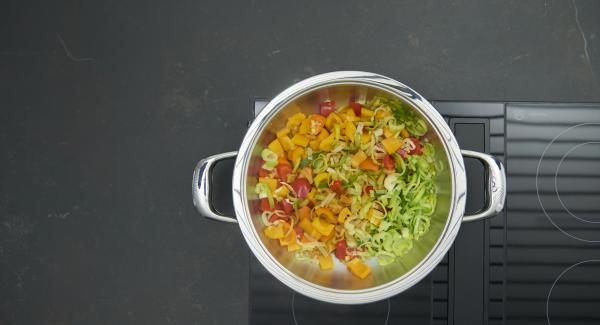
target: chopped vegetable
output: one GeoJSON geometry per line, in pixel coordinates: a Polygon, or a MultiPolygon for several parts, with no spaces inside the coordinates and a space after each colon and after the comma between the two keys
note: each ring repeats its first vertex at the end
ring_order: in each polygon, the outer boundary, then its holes
{"type": "Polygon", "coordinates": [[[366,262],[371,259],[381,265],[391,264],[411,252],[416,241],[428,232],[437,200],[436,176],[439,168],[435,161],[435,150],[424,135],[429,131],[425,120],[399,100],[376,96],[365,102],[352,102],[344,107],[337,107],[333,100],[325,100],[318,105],[319,114],[306,115],[298,113],[289,118],[284,128],[276,132],[276,137],[261,153],[262,162],[256,172],[257,179],[255,192],[260,200],[261,219],[265,225],[264,233],[267,238],[278,240],[280,245],[300,258],[317,261],[321,269],[328,270],[334,267],[333,256],[346,265],[352,274],[362,279],[368,277],[372,270],[366,262]]]}

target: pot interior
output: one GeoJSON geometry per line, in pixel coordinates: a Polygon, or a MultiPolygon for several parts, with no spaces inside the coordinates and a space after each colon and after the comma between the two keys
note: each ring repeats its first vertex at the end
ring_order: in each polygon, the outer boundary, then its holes
{"type": "Polygon", "coordinates": [[[431,120],[412,103],[409,97],[373,85],[356,82],[331,85],[314,89],[299,95],[293,100],[283,104],[264,125],[252,151],[246,177],[246,189],[251,219],[257,238],[283,268],[287,269],[291,276],[295,276],[317,285],[330,289],[353,291],[383,286],[396,281],[408,273],[425,258],[437,243],[447,223],[452,201],[452,175],[445,146],[431,120]],[[442,166],[435,179],[438,192],[436,208],[431,218],[430,230],[418,240],[414,241],[413,249],[403,257],[397,258],[395,263],[380,267],[375,259],[367,261],[372,270],[372,275],[362,280],[351,274],[344,265],[334,258],[335,266],[333,270],[324,271],[320,269],[318,264],[310,261],[298,260],[275,240],[267,239],[263,233],[264,226],[261,221],[261,213],[259,209],[258,198],[254,191],[258,178],[256,174],[261,162],[260,153],[275,137],[275,133],[286,125],[287,119],[295,113],[301,112],[307,115],[318,113],[320,101],[326,98],[334,100],[339,105],[345,105],[354,100],[370,100],[374,95],[401,99],[407,108],[415,110],[428,124],[428,132],[425,136],[435,147],[436,159],[442,166]]]}

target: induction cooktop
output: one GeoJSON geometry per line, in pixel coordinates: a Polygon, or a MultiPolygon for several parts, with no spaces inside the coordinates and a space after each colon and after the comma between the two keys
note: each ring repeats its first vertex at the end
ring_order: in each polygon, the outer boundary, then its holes
{"type": "MultiPolygon", "coordinates": [[[[504,211],[487,220],[463,224],[452,248],[430,275],[409,290],[389,299],[371,304],[346,306],[324,303],[303,296],[284,286],[267,272],[255,258],[251,257],[250,272],[249,324],[440,324],[600,324],[600,104],[471,102],[433,101],[433,105],[445,118],[462,148],[489,153],[503,160],[507,169],[508,196],[504,211]]],[[[484,168],[478,161],[466,159],[468,186],[467,213],[479,211],[484,205],[484,168]]],[[[255,115],[266,105],[267,101],[256,100],[254,108],[255,115]]]]}

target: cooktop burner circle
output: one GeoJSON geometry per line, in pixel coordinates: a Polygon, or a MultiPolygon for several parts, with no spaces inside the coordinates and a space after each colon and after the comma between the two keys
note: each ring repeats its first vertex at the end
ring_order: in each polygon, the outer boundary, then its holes
{"type": "Polygon", "coordinates": [[[555,318],[567,321],[576,321],[582,318],[593,319],[600,317],[600,310],[597,305],[600,298],[600,277],[597,269],[592,269],[593,267],[600,268],[600,260],[596,259],[591,259],[576,263],[568,267],[560,273],[553,283],[547,295],[546,302],[546,314],[547,324],[552,325],[550,305],[554,295],[554,310],[555,318]],[[589,267],[584,270],[583,266],[589,267]]]}
{"type": "Polygon", "coordinates": [[[561,197],[560,192],[558,188],[558,182],[560,170],[563,163],[568,156],[573,152],[581,147],[588,145],[600,145],[600,141],[588,141],[576,145],[568,150],[562,157],[557,165],[554,177],[554,188],[559,202],[562,207],[570,216],[583,222],[591,223],[600,224],[600,220],[597,221],[593,220],[589,220],[585,218],[579,216],[573,213],[567,206],[561,197]]]}
{"type": "Polygon", "coordinates": [[[315,321],[326,323],[355,324],[378,324],[387,325],[390,317],[391,309],[391,304],[390,299],[373,303],[358,305],[343,305],[320,302],[302,295],[298,295],[293,291],[291,304],[293,320],[295,325],[316,324],[315,321]]]}
{"type": "MultiPolygon", "coordinates": [[[[547,170],[549,162],[544,160],[548,156],[560,145],[562,145],[574,142],[576,143],[565,152],[552,158],[561,157],[554,169],[554,189],[556,197],[556,204],[568,215],[578,221],[588,224],[600,224],[600,221],[593,221],[577,215],[567,208],[567,205],[561,197],[559,193],[558,184],[560,170],[563,164],[570,154],[584,145],[595,144],[600,143],[600,133],[592,135],[595,137],[591,142],[589,138],[593,132],[588,129],[591,127],[600,127],[600,123],[589,122],[587,123],[581,123],[567,128],[558,133],[547,145],[542,153],[537,166],[535,180],[537,198],[543,213],[552,224],[560,231],[564,234],[574,239],[585,242],[594,243],[600,243],[600,239],[583,238],[580,234],[575,234],[559,224],[559,220],[552,217],[552,212],[557,213],[547,201],[541,198],[545,196],[541,190],[543,187],[540,178],[543,170],[547,170]],[[552,146],[558,144],[556,148],[552,146]],[[546,201],[546,206],[543,202],[546,201]],[[567,139],[560,139],[563,137],[567,139]]],[[[595,159],[600,158],[600,154],[599,157],[591,157],[595,159]]],[[[577,171],[581,173],[584,169],[577,171]]],[[[581,177],[581,174],[576,175],[581,177]]],[[[574,185],[577,186],[575,181],[574,185]]]]}

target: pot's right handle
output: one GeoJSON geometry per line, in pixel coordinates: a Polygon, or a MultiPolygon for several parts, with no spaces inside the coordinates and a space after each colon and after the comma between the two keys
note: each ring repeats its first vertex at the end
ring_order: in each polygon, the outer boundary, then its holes
{"type": "Polygon", "coordinates": [[[490,155],[474,151],[466,150],[461,150],[463,156],[477,159],[484,163],[488,176],[486,183],[486,207],[481,211],[472,215],[464,215],[463,222],[470,222],[488,218],[500,212],[504,206],[506,194],[506,176],[504,167],[501,161],[490,155]]]}
{"type": "Polygon", "coordinates": [[[201,214],[206,217],[214,220],[233,223],[237,223],[237,220],[233,217],[220,215],[212,206],[210,199],[210,185],[212,177],[212,169],[217,162],[227,159],[231,159],[237,156],[237,152],[227,152],[208,157],[200,161],[195,168],[193,174],[193,182],[192,186],[193,202],[196,207],[201,214]]]}

